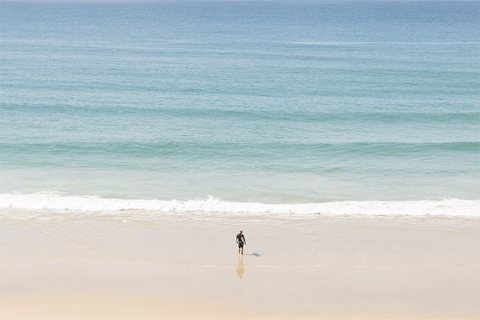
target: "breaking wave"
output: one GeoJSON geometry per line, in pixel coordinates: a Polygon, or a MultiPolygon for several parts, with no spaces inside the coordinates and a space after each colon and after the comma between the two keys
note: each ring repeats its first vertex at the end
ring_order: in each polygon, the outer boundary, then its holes
{"type": "Polygon", "coordinates": [[[107,212],[138,210],[149,212],[173,213],[177,212],[190,213],[225,213],[240,214],[244,213],[263,214],[303,214],[389,216],[401,215],[422,216],[428,215],[437,216],[457,216],[480,217],[480,200],[445,199],[437,200],[397,201],[339,201],[312,203],[272,204],[249,202],[235,202],[223,201],[210,196],[206,199],[181,201],[177,200],[114,199],[88,196],[67,195],[53,192],[43,192],[31,194],[0,194],[0,209],[10,208],[30,210],[53,210],[58,211],[67,210],[109,213],[107,212]]]}

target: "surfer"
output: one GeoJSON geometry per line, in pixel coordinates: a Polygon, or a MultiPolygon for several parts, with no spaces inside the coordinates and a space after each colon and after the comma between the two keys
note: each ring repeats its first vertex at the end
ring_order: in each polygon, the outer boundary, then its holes
{"type": "Polygon", "coordinates": [[[236,241],[238,245],[239,250],[238,251],[239,255],[241,253],[243,256],[243,246],[246,245],[246,241],[242,231],[241,229],[238,235],[237,233],[236,240],[236,241]]]}

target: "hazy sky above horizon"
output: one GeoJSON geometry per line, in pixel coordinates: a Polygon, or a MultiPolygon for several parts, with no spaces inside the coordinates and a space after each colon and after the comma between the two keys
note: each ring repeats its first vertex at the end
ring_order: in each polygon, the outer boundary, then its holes
{"type": "Polygon", "coordinates": [[[410,1],[408,2],[416,1],[443,2],[448,1],[453,2],[462,1],[466,2],[470,1],[472,2],[478,0],[0,0],[0,4],[8,2],[33,2],[31,3],[40,2],[62,2],[66,3],[73,2],[130,2],[134,3],[145,2],[173,2],[180,1],[184,2],[201,1],[216,1],[221,2],[246,1],[259,2],[257,1],[268,2],[334,2],[341,1],[348,2],[363,1],[392,2],[401,2],[410,1]]]}

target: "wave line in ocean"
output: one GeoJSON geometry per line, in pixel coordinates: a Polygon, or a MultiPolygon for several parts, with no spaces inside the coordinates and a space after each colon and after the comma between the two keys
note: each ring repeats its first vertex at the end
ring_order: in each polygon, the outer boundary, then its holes
{"type": "Polygon", "coordinates": [[[68,210],[109,213],[107,212],[138,210],[149,212],[173,213],[177,212],[190,213],[215,213],[238,214],[320,214],[337,216],[342,215],[389,216],[405,215],[412,216],[435,216],[480,217],[480,200],[447,199],[433,200],[401,201],[340,201],[309,203],[294,203],[272,204],[253,202],[237,202],[223,201],[211,196],[205,199],[185,200],[114,199],[91,196],[66,195],[54,192],[42,192],[31,194],[0,194],[0,209],[9,208],[31,210],[53,210],[57,211],[68,210]]]}

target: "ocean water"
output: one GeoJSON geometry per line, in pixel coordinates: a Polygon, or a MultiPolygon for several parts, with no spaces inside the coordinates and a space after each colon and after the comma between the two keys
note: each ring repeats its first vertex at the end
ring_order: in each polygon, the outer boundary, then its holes
{"type": "Polygon", "coordinates": [[[62,212],[70,209],[82,215],[112,214],[124,210],[149,214],[211,212],[230,214],[263,214],[318,213],[327,214],[480,216],[480,28],[480,5],[479,1],[403,2],[334,2],[260,1],[172,2],[138,3],[44,3],[0,2],[0,210],[4,216],[22,216],[28,212],[62,212]]]}

